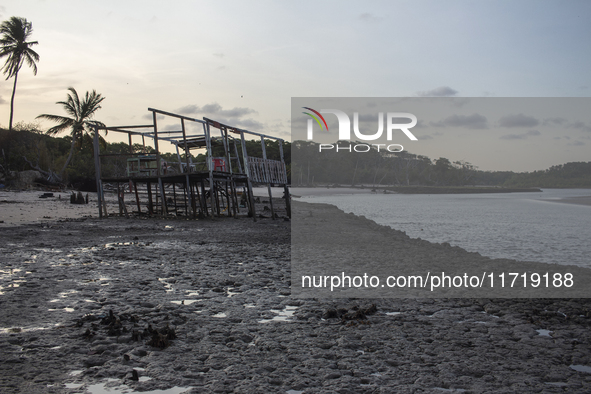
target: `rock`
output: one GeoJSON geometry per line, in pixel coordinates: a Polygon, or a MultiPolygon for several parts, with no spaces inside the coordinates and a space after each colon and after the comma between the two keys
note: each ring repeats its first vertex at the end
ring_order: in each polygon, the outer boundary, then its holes
{"type": "Polygon", "coordinates": [[[39,171],[31,170],[22,171],[17,173],[16,187],[21,188],[28,188],[34,183],[38,180],[43,178],[41,173],[39,171]]]}
{"type": "Polygon", "coordinates": [[[87,358],[84,362],[84,366],[87,368],[99,366],[102,366],[107,360],[106,358],[95,356],[96,357],[91,357],[87,358]]]}

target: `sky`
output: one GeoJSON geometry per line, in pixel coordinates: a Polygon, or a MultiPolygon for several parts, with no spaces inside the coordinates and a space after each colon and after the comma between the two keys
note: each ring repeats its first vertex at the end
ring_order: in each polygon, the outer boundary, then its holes
{"type": "MultiPolygon", "coordinates": [[[[82,94],[93,89],[107,98],[95,118],[111,126],[149,123],[151,107],[200,119],[204,116],[238,127],[291,140],[291,97],[576,97],[591,97],[591,50],[588,44],[591,33],[591,1],[470,1],[466,0],[434,1],[172,1],[165,4],[160,1],[0,0],[0,21],[15,16],[27,18],[34,25],[31,39],[40,42],[34,48],[40,56],[37,76],[25,65],[19,74],[15,105],[15,122],[32,123],[39,114],[64,114],[56,101],[65,100],[70,86],[82,94]]],[[[477,138],[461,140],[457,132],[444,136],[412,153],[468,161],[484,170],[536,171],[569,161],[591,161],[591,123],[579,128],[548,130],[531,129],[497,135],[498,151],[472,155],[477,138]],[[519,159],[503,160],[503,143],[522,153],[519,159]],[[512,134],[518,138],[501,137],[512,134]]],[[[8,125],[13,80],[0,80],[0,126],[8,125]]],[[[107,141],[122,141],[122,136],[110,132],[107,141]]],[[[41,129],[48,129],[52,124],[40,122],[41,129]]]]}
{"type": "Polygon", "coordinates": [[[522,166],[525,158],[530,169],[544,169],[549,159],[563,163],[588,159],[589,148],[585,143],[591,134],[591,98],[575,97],[530,97],[526,98],[508,97],[420,97],[398,98],[313,98],[309,97],[292,99],[292,137],[297,140],[306,140],[321,144],[318,148],[320,154],[329,152],[325,157],[336,157],[330,153],[353,151],[363,156],[370,146],[385,153],[402,150],[436,159],[440,157],[448,158],[451,162],[462,161],[470,163],[481,169],[491,168],[509,170],[522,166]],[[323,120],[311,110],[315,110],[322,116],[323,120]],[[388,133],[389,123],[393,125],[388,133]]]}

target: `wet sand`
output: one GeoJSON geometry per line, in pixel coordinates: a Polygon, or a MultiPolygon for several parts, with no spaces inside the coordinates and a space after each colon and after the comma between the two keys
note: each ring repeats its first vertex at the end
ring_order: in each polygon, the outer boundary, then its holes
{"type": "MultiPolygon", "coordinates": [[[[66,218],[70,219],[98,217],[97,198],[96,193],[88,193],[89,199],[89,204],[70,204],[70,197],[71,191],[57,192],[50,192],[54,196],[45,198],[39,197],[49,192],[41,191],[0,191],[0,228],[23,224],[44,223],[66,218]]],[[[107,192],[106,197],[108,213],[118,212],[118,208],[115,195],[107,192]]]]}
{"type": "MultiPolygon", "coordinates": [[[[282,220],[227,219],[203,220],[92,218],[45,220],[16,226],[5,223],[0,235],[0,393],[100,393],[110,386],[113,393],[136,391],[167,393],[411,393],[470,392],[474,393],[587,392],[591,384],[591,301],[584,299],[329,299],[297,298],[291,295],[290,258],[291,222],[282,220]]],[[[468,253],[458,248],[438,249],[439,258],[453,259],[468,253]]],[[[392,245],[412,251],[422,244],[407,241],[392,236],[392,245]]]]}
{"type": "Polygon", "coordinates": [[[591,206],[591,196],[576,196],[578,197],[573,197],[558,199],[546,199],[542,201],[544,201],[562,203],[591,206]]]}

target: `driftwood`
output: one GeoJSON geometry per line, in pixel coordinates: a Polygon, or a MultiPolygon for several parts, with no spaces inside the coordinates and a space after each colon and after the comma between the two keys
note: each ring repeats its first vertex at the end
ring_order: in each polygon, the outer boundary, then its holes
{"type": "Polygon", "coordinates": [[[88,195],[87,193],[85,198],[82,193],[80,191],[78,192],[72,192],[72,194],[70,196],[70,203],[73,204],[88,204],[88,195]]]}

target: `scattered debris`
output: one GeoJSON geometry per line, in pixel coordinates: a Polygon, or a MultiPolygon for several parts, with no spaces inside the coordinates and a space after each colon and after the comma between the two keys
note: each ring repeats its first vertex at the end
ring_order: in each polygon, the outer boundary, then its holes
{"type": "Polygon", "coordinates": [[[340,318],[342,323],[344,324],[351,321],[361,322],[362,321],[367,320],[367,316],[373,315],[377,312],[377,308],[375,304],[372,304],[361,307],[357,305],[355,305],[349,309],[345,308],[330,308],[325,311],[322,316],[323,319],[331,319],[340,318]]]}
{"type": "MultiPolygon", "coordinates": [[[[172,340],[177,338],[175,329],[171,328],[168,323],[164,327],[155,329],[150,322],[143,331],[137,328],[140,319],[137,317],[128,313],[117,315],[112,309],[105,315],[99,315],[87,314],[75,322],[78,327],[83,327],[86,322],[91,322],[91,327],[86,329],[82,336],[85,340],[91,340],[103,326],[103,331],[109,336],[115,336],[119,337],[126,334],[130,335],[129,339],[133,341],[141,341],[148,338],[147,345],[158,348],[163,349],[169,346],[172,340]],[[99,324],[93,323],[100,320],[99,324]]],[[[125,361],[129,361],[129,355],[125,354],[124,357],[125,361]]]]}

